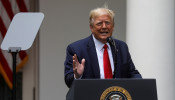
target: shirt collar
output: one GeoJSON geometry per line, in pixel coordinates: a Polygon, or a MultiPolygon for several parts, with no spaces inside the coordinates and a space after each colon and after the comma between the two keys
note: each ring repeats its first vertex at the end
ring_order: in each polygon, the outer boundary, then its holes
{"type": "MultiPolygon", "coordinates": [[[[96,48],[101,51],[102,49],[103,51],[103,47],[105,44],[96,39],[93,34],[92,35],[96,48]]],[[[110,50],[111,49],[109,43],[105,43],[108,45],[108,49],[110,50]]]]}

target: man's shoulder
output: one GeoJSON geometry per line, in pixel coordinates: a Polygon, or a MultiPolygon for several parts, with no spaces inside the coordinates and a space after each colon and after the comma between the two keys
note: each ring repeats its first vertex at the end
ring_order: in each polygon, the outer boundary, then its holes
{"type": "Polygon", "coordinates": [[[88,37],[78,40],[68,45],[71,46],[79,46],[77,47],[81,46],[85,46],[87,43],[88,45],[88,43],[91,38],[91,36],[88,36],[88,37]]]}
{"type": "Polygon", "coordinates": [[[115,39],[114,39],[117,47],[120,48],[128,48],[127,44],[125,44],[127,43],[121,40],[115,39]]]}
{"type": "Polygon", "coordinates": [[[114,39],[117,44],[120,45],[126,45],[126,43],[124,41],[116,39],[114,39]]]}

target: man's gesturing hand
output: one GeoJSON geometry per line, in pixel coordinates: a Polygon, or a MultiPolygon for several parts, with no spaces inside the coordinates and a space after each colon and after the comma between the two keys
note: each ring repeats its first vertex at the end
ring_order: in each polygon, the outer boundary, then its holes
{"type": "Polygon", "coordinates": [[[81,64],[79,62],[77,58],[77,56],[78,55],[74,54],[73,59],[73,69],[76,80],[78,78],[80,78],[80,75],[81,77],[84,71],[85,58],[84,60],[84,58],[82,59],[81,64]]]}

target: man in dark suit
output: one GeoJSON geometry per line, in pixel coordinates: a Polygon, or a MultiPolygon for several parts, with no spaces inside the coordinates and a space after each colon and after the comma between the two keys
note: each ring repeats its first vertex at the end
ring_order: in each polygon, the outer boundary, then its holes
{"type": "Polygon", "coordinates": [[[141,78],[141,77],[140,73],[136,70],[131,58],[130,54],[128,50],[127,44],[122,41],[116,39],[112,39],[113,43],[114,44],[110,43],[107,42],[107,38],[112,36],[112,33],[114,29],[114,15],[115,15],[113,11],[106,8],[99,8],[92,10],[90,13],[90,27],[92,34],[88,37],[84,39],[75,42],[67,46],[66,59],[64,64],[65,66],[65,70],[64,74],[65,78],[65,82],[68,87],[70,87],[74,79],[93,79],[98,78],[96,79],[122,78],[141,78]]]}

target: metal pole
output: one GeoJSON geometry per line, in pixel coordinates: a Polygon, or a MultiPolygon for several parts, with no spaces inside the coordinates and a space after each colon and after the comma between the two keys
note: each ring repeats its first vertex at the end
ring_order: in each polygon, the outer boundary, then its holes
{"type": "Polygon", "coordinates": [[[12,100],[16,100],[16,58],[17,52],[12,52],[13,60],[13,85],[12,96],[12,100]]]}

